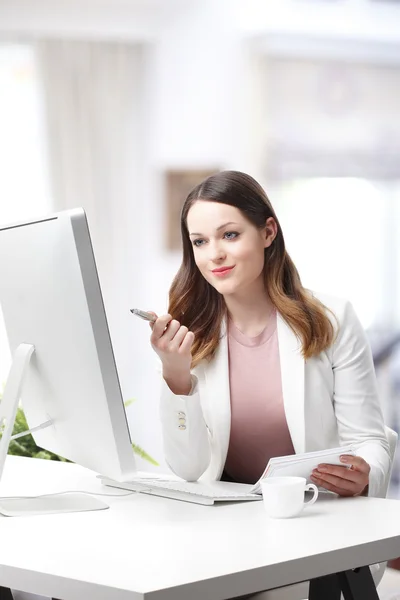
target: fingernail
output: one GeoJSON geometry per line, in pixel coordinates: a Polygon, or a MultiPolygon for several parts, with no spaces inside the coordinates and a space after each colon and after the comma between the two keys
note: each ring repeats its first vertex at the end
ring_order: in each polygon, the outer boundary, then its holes
{"type": "Polygon", "coordinates": [[[325,467],[323,466],[319,466],[321,467],[318,467],[318,470],[321,472],[326,472],[329,470],[325,467]]]}
{"type": "Polygon", "coordinates": [[[345,456],[340,456],[340,459],[341,461],[346,463],[347,461],[348,463],[348,458],[345,456]]]}

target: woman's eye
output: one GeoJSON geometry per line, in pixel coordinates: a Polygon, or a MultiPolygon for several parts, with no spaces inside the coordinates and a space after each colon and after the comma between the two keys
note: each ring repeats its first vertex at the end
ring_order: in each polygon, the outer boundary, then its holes
{"type": "Polygon", "coordinates": [[[202,245],[204,241],[205,240],[199,239],[197,239],[193,241],[193,246],[198,247],[202,245]]]}
{"type": "Polygon", "coordinates": [[[237,232],[225,232],[224,237],[229,240],[232,240],[238,237],[239,235],[239,233],[237,232]]]}

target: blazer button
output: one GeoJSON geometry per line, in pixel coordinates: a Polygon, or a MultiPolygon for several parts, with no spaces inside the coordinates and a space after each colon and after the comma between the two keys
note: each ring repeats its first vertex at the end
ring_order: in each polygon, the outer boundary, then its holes
{"type": "Polygon", "coordinates": [[[180,425],[179,424],[178,429],[183,430],[184,430],[186,429],[186,425],[180,425]]]}
{"type": "Polygon", "coordinates": [[[178,411],[178,417],[180,417],[185,418],[186,416],[185,412],[181,411],[178,411]]]}
{"type": "Polygon", "coordinates": [[[186,423],[186,419],[182,418],[179,418],[178,421],[179,425],[185,425],[186,423]]]}

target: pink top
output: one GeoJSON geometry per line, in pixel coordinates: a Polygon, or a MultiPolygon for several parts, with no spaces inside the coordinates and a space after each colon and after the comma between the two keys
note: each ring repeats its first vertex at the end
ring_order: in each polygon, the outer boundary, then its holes
{"type": "Polygon", "coordinates": [[[277,315],[275,311],[263,332],[254,338],[250,338],[241,333],[230,320],[228,326],[229,370],[231,406],[231,429],[228,453],[224,471],[227,476],[235,481],[243,483],[255,483],[262,474],[271,457],[295,454],[287,424],[283,403],[280,363],[277,329],[277,315]]]}

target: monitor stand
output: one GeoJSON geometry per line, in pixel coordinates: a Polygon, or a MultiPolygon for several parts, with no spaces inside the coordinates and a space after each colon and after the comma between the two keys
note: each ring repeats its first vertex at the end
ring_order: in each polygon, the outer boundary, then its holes
{"type": "MultiPolygon", "coordinates": [[[[81,511],[100,510],[110,508],[107,504],[89,494],[73,492],[58,493],[32,497],[1,497],[1,486],[0,489],[0,515],[9,516],[16,516],[60,513],[81,511]]],[[[20,400],[30,361],[35,347],[30,344],[20,344],[15,353],[0,405],[0,481],[2,476],[10,442],[13,438],[12,433],[20,400]]],[[[43,428],[52,425],[51,420],[26,432],[27,434],[34,430],[43,428]]]]}

